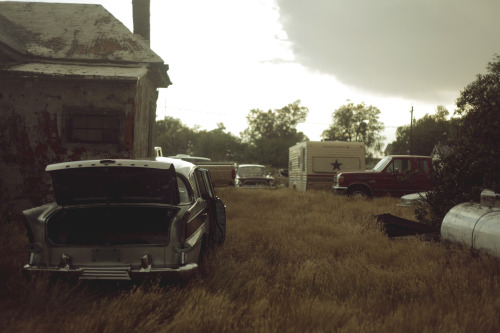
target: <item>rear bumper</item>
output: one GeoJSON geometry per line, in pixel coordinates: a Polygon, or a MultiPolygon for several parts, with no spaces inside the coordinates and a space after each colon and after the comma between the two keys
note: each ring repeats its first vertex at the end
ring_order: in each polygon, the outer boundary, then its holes
{"type": "Polygon", "coordinates": [[[141,280],[157,278],[180,279],[186,279],[192,276],[198,268],[197,264],[193,263],[175,268],[160,267],[158,268],[150,267],[147,269],[126,267],[128,266],[92,267],[61,268],[57,267],[43,267],[26,264],[23,268],[23,273],[28,276],[35,275],[41,273],[48,273],[63,278],[85,280],[141,280]]]}
{"type": "Polygon", "coordinates": [[[332,185],[332,189],[333,193],[341,195],[346,194],[348,188],[347,187],[333,186],[332,185]]]}

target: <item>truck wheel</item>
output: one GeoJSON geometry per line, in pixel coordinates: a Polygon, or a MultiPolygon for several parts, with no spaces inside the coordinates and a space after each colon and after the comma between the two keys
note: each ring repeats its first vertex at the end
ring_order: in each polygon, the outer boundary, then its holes
{"type": "Polygon", "coordinates": [[[370,196],[370,194],[368,190],[364,187],[360,186],[356,186],[349,190],[348,194],[352,197],[355,198],[365,198],[370,196]]]}

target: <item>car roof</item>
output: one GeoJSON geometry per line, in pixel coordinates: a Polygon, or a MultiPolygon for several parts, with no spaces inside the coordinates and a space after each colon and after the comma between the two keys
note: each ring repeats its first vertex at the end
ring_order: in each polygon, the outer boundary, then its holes
{"type": "Polygon", "coordinates": [[[186,161],[181,159],[166,157],[156,157],[156,161],[164,163],[173,164],[175,168],[176,172],[177,172],[185,176],[185,177],[189,177],[189,176],[192,171],[196,166],[195,164],[186,161]]]}
{"type": "Polygon", "coordinates": [[[237,167],[265,167],[264,165],[256,164],[241,164],[237,167]]]}
{"type": "Polygon", "coordinates": [[[411,158],[430,158],[430,156],[420,155],[388,155],[388,157],[395,157],[402,158],[400,157],[411,158]]]}

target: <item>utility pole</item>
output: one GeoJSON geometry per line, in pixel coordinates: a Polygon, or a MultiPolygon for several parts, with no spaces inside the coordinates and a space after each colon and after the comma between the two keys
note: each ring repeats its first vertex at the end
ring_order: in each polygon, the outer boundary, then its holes
{"type": "Polygon", "coordinates": [[[411,113],[410,131],[410,138],[409,143],[410,145],[409,154],[412,155],[412,131],[413,115],[413,105],[411,108],[410,114],[411,113]]]}

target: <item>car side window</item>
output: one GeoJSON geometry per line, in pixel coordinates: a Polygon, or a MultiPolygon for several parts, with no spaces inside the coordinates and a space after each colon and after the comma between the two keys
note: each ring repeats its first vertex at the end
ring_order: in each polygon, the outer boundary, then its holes
{"type": "Polygon", "coordinates": [[[429,174],[430,172],[429,160],[424,159],[420,159],[418,160],[417,161],[417,169],[419,173],[422,173],[429,174]]]}
{"type": "Polygon", "coordinates": [[[394,161],[390,163],[386,170],[386,172],[391,173],[395,172],[394,171],[394,161]]]}
{"type": "Polygon", "coordinates": [[[206,198],[208,197],[213,198],[216,196],[215,195],[212,188],[211,183],[209,172],[208,170],[204,169],[196,169],[196,180],[198,184],[199,191],[202,198],[206,198]]]}
{"type": "Polygon", "coordinates": [[[410,164],[410,160],[408,159],[401,159],[400,162],[401,162],[401,166],[399,170],[402,172],[405,172],[410,170],[411,168],[410,164]]]}
{"type": "Polygon", "coordinates": [[[192,195],[190,191],[189,192],[189,188],[185,181],[182,177],[177,176],[178,188],[179,189],[180,201],[181,204],[186,203],[190,203],[192,200],[192,195]]]}
{"type": "Polygon", "coordinates": [[[207,188],[207,194],[211,197],[209,198],[213,198],[215,197],[215,193],[213,191],[213,187],[211,186],[212,182],[211,183],[210,175],[208,170],[203,170],[202,172],[203,178],[205,185],[206,190],[207,188]]]}
{"type": "Polygon", "coordinates": [[[399,172],[404,172],[410,170],[410,164],[408,159],[394,159],[391,163],[386,170],[386,172],[392,172],[390,173],[399,172]]]}

